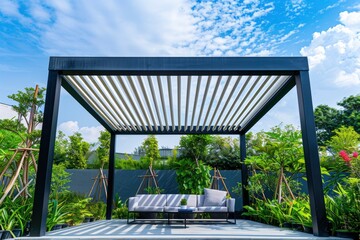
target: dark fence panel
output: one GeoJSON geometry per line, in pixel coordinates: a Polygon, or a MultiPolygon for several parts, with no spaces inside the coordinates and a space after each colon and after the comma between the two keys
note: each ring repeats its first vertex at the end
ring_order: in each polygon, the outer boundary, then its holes
{"type": "MultiPolygon", "coordinates": [[[[114,193],[118,195],[124,202],[130,197],[135,196],[136,192],[140,185],[142,180],[140,176],[145,174],[146,170],[115,170],[115,189],[114,193]]],[[[71,174],[71,181],[69,184],[69,190],[83,194],[88,195],[90,191],[95,179],[99,173],[99,170],[93,169],[78,170],[76,169],[70,169],[66,170],[71,174]]],[[[167,194],[174,193],[174,194],[179,193],[178,186],[176,179],[176,172],[173,170],[156,170],[158,183],[160,188],[165,190],[162,192],[167,194]]],[[[242,210],[242,200],[240,196],[235,195],[232,191],[232,187],[236,186],[241,180],[241,172],[237,170],[222,170],[221,173],[225,179],[225,183],[232,197],[236,198],[236,210],[242,210]]],[[[105,196],[103,190],[101,198],[105,202],[105,196]]],[[[218,184],[221,189],[223,184],[218,184]]],[[[104,170],[104,174],[107,174],[107,170],[104,170]]],[[[95,193],[95,189],[94,189],[91,196],[95,193]]]]}

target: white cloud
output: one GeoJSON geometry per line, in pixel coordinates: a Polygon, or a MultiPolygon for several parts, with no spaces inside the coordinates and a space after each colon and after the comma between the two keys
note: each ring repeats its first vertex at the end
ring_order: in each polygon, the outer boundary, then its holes
{"type": "Polygon", "coordinates": [[[345,11],[340,13],[340,22],[342,22],[345,26],[354,31],[359,32],[360,30],[360,12],[350,12],[345,11]]]}
{"type": "Polygon", "coordinates": [[[92,0],[67,1],[47,0],[41,4],[36,0],[32,0],[28,11],[33,22],[34,27],[39,34],[40,47],[49,54],[56,55],[103,55],[107,56],[124,55],[181,55],[189,53],[184,48],[183,44],[186,39],[193,38],[193,19],[189,13],[191,8],[186,1],[180,0],[169,1],[149,0],[140,0],[120,2],[113,0],[103,2],[92,0]]]}
{"type": "Polygon", "coordinates": [[[291,0],[285,3],[286,7],[286,11],[287,11],[286,15],[291,18],[294,18],[293,14],[294,15],[300,15],[304,10],[307,6],[307,5],[304,0],[291,0]]]}
{"type": "Polygon", "coordinates": [[[9,0],[3,0],[1,1],[0,2],[0,12],[4,14],[5,15],[11,16],[20,17],[21,15],[18,10],[19,7],[17,3],[13,1],[9,0]]]}
{"type": "Polygon", "coordinates": [[[58,131],[62,131],[66,136],[70,136],[77,132],[81,133],[84,140],[90,143],[96,143],[98,140],[99,135],[100,137],[100,132],[104,130],[105,129],[101,126],[87,127],[79,127],[79,123],[76,121],[69,121],[61,123],[58,127],[58,131]]]}
{"type": "Polygon", "coordinates": [[[4,16],[16,18],[17,20],[23,24],[29,24],[31,21],[24,15],[20,12],[20,8],[19,4],[15,1],[7,0],[1,0],[0,3],[0,13],[4,15],[4,16]]]}
{"type": "Polygon", "coordinates": [[[275,6],[272,2],[261,6],[260,1],[246,1],[242,2],[230,0],[224,1],[205,1],[194,3],[192,14],[196,22],[196,38],[191,39],[187,45],[196,53],[200,55],[261,55],[271,53],[270,49],[274,49],[274,45],[270,46],[270,43],[264,43],[267,36],[265,28],[261,19],[274,10],[275,6]]]}
{"type": "MultiPolygon", "coordinates": [[[[31,37],[41,50],[50,55],[85,56],[178,56],[185,55],[204,56],[217,55],[242,56],[246,55],[261,56],[274,54],[278,52],[278,47],[299,31],[274,33],[266,17],[275,11],[275,2],[262,3],[257,0],[237,1],[233,0],[213,1],[175,0],[171,1],[161,0],[137,0],[121,2],[114,0],[108,0],[104,2],[93,0],[79,0],[75,1],[65,0],[60,1],[56,0],[30,0],[26,2],[5,0],[12,5],[4,14],[9,17],[26,19],[32,23],[25,26],[33,33],[31,37]]],[[[291,0],[291,9],[301,9],[305,6],[303,0],[291,0]]],[[[302,27],[301,23],[298,28],[302,27]]]]}
{"type": "Polygon", "coordinates": [[[356,5],[353,7],[353,9],[358,10],[360,10],[360,4],[356,5]]]}
{"type": "Polygon", "coordinates": [[[360,12],[346,12],[340,13],[340,24],[330,28],[328,30],[314,33],[310,45],[302,48],[300,53],[304,56],[308,56],[312,77],[312,78],[316,79],[316,85],[329,88],[336,87],[351,87],[360,86],[360,12]]]}

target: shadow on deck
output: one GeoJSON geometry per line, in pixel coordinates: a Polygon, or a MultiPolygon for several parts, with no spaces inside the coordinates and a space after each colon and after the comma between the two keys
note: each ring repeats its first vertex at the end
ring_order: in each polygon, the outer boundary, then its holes
{"type": "Polygon", "coordinates": [[[97,222],[85,223],[78,226],[66,228],[46,233],[46,236],[36,238],[34,237],[23,237],[19,239],[319,239],[323,240],[332,239],[342,239],[344,238],[328,237],[330,238],[318,237],[305,233],[267,225],[247,220],[238,220],[237,224],[215,223],[208,224],[190,223],[186,229],[181,221],[168,225],[166,222],[154,224],[126,224],[126,220],[102,220],[97,222]]]}

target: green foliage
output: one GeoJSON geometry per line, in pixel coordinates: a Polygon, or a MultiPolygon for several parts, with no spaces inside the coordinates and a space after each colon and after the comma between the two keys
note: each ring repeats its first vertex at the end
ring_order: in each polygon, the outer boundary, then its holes
{"type": "Polygon", "coordinates": [[[308,197],[299,197],[294,200],[287,200],[280,203],[278,201],[269,199],[265,200],[258,200],[251,206],[243,206],[247,211],[242,214],[245,216],[250,216],[254,220],[274,225],[283,226],[284,223],[292,223],[301,224],[303,227],[312,225],[310,206],[308,197]]]}
{"type": "Polygon", "coordinates": [[[327,143],[328,148],[327,149],[336,155],[342,150],[344,150],[348,152],[352,152],[357,150],[359,148],[360,142],[360,134],[355,131],[353,127],[345,127],[343,126],[333,131],[333,135],[334,134],[331,138],[327,143]]]}
{"type": "Polygon", "coordinates": [[[194,160],[198,166],[200,160],[205,161],[206,158],[208,154],[208,146],[212,141],[213,137],[210,135],[206,135],[202,134],[200,135],[190,135],[182,136],[180,140],[180,147],[182,151],[181,156],[181,158],[194,160]]]}
{"type": "Polygon", "coordinates": [[[54,156],[54,163],[58,164],[62,163],[65,164],[67,157],[69,149],[69,141],[66,137],[64,133],[61,131],[59,131],[57,137],[55,141],[54,156]]]}
{"type": "Polygon", "coordinates": [[[338,183],[343,183],[347,180],[345,172],[353,172],[354,177],[360,178],[360,176],[356,176],[356,172],[360,172],[357,168],[358,160],[351,161],[351,167],[340,157],[339,152],[344,151],[349,154],[354,152],[359,151],[360,139],[360,134],[354,131],[353,127],[341,127],[334,131],[334,136],[327,142],[328,146],[326,148],[327,151],[323,150],[320,155],[321,157],[321,165],[327,169],[332,172],[327,184],[325,191],[328,192],[338,183]]]}
{"type": "Polygon", "coordinates": [[[111,134],[107,131],[101,131],[98,140],[100,143],[99,147],[96,149],[98,160],[98,167],[99,167],[103,168],[104,166],[107,167],[109,161],[110,145],[111,134]]]}
{"type": "Polygon", "coordinates": [[[42,113],[40,109],[44,104],[45,102],[44,96],[45,88],[39,88],[38,94],[36,99],[34,99],[34,97],[35,89],[31,87],[29,88],[25,88],[25,92],[21,91],[18,91],[18,93],[9,95],[8,97],[13,100],[19,103],[18,104],[17,106],[13,106],[13,109],[20,115],[19,119],[24,118],[27,122],[28,115],[31,109],[33,104],[35,104],[36,108],[34,119],[36,123],[38,123],[42,122],[42,113]]]}
{"type": "Polygon", "coordinates": [[[33,199],[29,198],[25,199],[20,197],[14,200],[12,197],[6,197],[0,208],[0,226],[2,229],[11,231],[15,228],[18,228],[24,231],[27,222],[31,220],[33,199]]]}
{"type": "Polygon", "coordinates": [[[355,188],[349,187],[346,188],[339,184],[338,184],[335,191],[337,195],[334,197],[327,196],[325,199],[327,214],[328,219],[331,224],[332,231],[341,230],[355,231],[360,232],[360,217],[359,213],[360,205],[360,194],[359,187],[355,188]]]}
{"type": "Polygon", "coordinates": [[[240,197],[242,197],[243,191],[243,184],[239,182],[238,181],[237,185],[232,187],[232,192],[239,196],[240,197]]]}
{"type": "Polygon", "coordinates": [[[68,153],[66,161],[66,167],[70,169],[85,169],[87,165],[87,161],[86,156],[88,153],[90,148],[90,144],[84,141],[83,142],[83,138],[80,133],[79,134],[78,132],[73,135],[69,137],[70,141],[68,153]]]}
{"type": "Polygon", "coordinates": [[[246,158],[245,163],[251,168],[252,176],[249,177],[248,188],[249,192],[254,200],[260,197],[264,200],[268,199],[265,195],[266,192],[270,192],[278,194],[278,199],[288,196],[299,190],[300,184],[292,177],[297,173],[301,172],[304,168],[302,140],[300,131],[296,130],[291,126],[286,126],[283,128],[276,126],[270,131],[261,133],[256,135],[256,141],[257,145],[253,144],[254,155],[246,158]],[[289,187],[286,186],[286,181],[289,185],[289,187]],[[284,174],[288,172],[292,174],[284,174]]]}
{"type": "Polygon", "coordinates": [[[65,167],[63,164],[58,164],[60,165],[53,165],[53,170],[51,182],[51,189],[50,198],[52,198],[58,200],[59,198],[59,194],[62,193],[67,193],[69,188],[68,184],[71,180],[70,179],[70,173],[66,172],[65,167]]]}
{"type": "Polygon", "coordinates": [[[144,160],[134,160],[131,156],[127,156],[127,158],[125,159],[116,159],[115,162],[115,168],[120,169],[129,170],[148,169],[149,165],[148,161],[144,160]]]}
{"type": "Polygon", "coordinates": [[[64,216],[64,220],[67,224],[72,225],[76,225],[82,223],[85,217],[91,217],[92,215],[88,208],[88,205],[92,199],[80,194],[72,192],[68,192],[66,193],[62,193],[59,197],[59,203],[64,202],[64,206],[63,211],[68,213],[64,216]]]}
{"type": "Polygon", "coordinates": [[[94,219],[96,220],[105,219],[106,209],[106,204],[104,202],[98,201],[100,202],[90,202],[87,204],[87,208],[91,214],[94,219]]]}
{"type": "Polygon", "coordinates": [[[341,111],[342,120],[342,124],[345,126],[353,126],[355,131],[360,134],[360,94],[353,96],[352,95],[346,98],[345,98],[340,102],[337,104],[343,108],[341,111]]]}
{"type": "Polygon", "coordinates": [[[8,119],[5,119],[1,120],[0,118],[0,149],[2,149],[5,151],[16,148],[21,145],[21,144],[24,140],[24,134],[26,130],[23,126],[24,125],[20,125],[23,127],[18,127],[17,125],[17,121],[8,119]]]}
{"type": "Polygon", "coordinates": [[[318,142],[320,146],[326,146],[326,142],[330,140],[331,137],[335,135],[334,130],[338,129],[342,126],[352,126],[357,133],[360,133],[360,95],[346,97],[340,102],[337,104],[343,108],[338,110],[339,109],[332,108],[326,105],[320,105],[315,108],[315,121],[317,130],[318,142]]]}
{"type": "MultiPolygon", "coordinates": [[[[121,198],[117,195],[115,197],[114,208],[112,213],[112,217],[114,218],[121,219],[126,219],[128,215],[128,206],[127,208],[126,202],[122,202],[121,198]]],[[[133,217],[133,213],[132,212],[130,217],[133,217]]]]}
{"type": "Polygon", "coordinates": [[[165,191],[163,190],[165,189],[162,189],[158,187],[152,187],[150,186],[145,188],[144,187],[144,191],[148,194],[160,194],[165,191]]]}
{"type": "Polygon", "coordinates": [[[144,141],[142,144],[142,147],[145,151],[145,156],[149,163],[149,165],[152,165],[156,160],[160,159],[160,153],[158,147],[158,141],[154,135],[149,135],[144,141]]]}
{"type": "Polygon", "coordinates": [[[205,163],[213,167],[213,168],[230,170],[233,169],[240,169],[241,167],[240,154],[240,150],[239,139],[237,138],[226,137],[214,136],[211,142],[208,147],[208,151],[209,151],[208,155],[204,160],[205,163]]]}
{"type": "Polygon", "coordinates": [[[54,226],[58,224],[65,223],[66,219],[66,214],[67,216],[68,212],[66,212],[64,202],[59,204],[60,203],[56,200],[51,200],[50,202],[49,200],[48,210],[47,223],[46,221],[47,230],[50,231],[54,226]]]}
{"type": "MultiPolygon", "coordinates": [[[[168,169],[176,169],[177,163],[177,159],[178,149],[176,146],[172,151],[172,156],[169,156],[167,160],[166,165],[168,169]]],[[[155,169],[160,169],[158,168],[157,168],[155,169]]]]}
{"type": "Polygon", "coordinates": [[[12,209],[1,208],[0,211],[0,225],[1,229],[5,230],[12,231],[16,225],[16,223],[20,222],[20,214],[18,211],[19,209],[12,210],[12,209]]]}
{"type": "Polygon", "coordinates": [[[210,185],[210,178],[211,180],[210,171],[210,167],[206,165],[201,161],[199,161],[198,166],[194,165],[194,161],[189,159],[181,159],[179,162],[179,166],[176,171],[177,175],[177,181],[179,188],[180,193],[185,194],[202,194],[204,189],[210,185]]]}
{"type": "Polygon", "coordinates": [[[186,206],[187,204],[187,199],[183,198],[182,200],[181,198],[180,205],[182,206],[186,206]]]}

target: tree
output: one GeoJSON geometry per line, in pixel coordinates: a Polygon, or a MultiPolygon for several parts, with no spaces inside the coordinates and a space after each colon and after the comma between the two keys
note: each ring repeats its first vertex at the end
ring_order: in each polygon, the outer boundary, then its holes
{"type": "Polygon", "coordinates": [[[157,138],[153,135],[149,135],[144,141],[142,144],[142,147],[145,151],[145,156],[149,162],[150,165],[152,165],[154,161],[160,159],[160,152],[158,146],[158,142],[157,138]]]}
{"type": "Polygon", "coordinates": [[[65,163],[68,156],[69,146],[69,141],[66,137],[64,133],[61,131],[59,131],[55,142],[54,155],[54,163],[58,164],[63,163],[65,163]]]}
{"type": "Polygon", "coordinates": [[[341,124],[341,119],[338,110],[330,107],[326,105],[320,105],[315,108],[314,116],[315,114],[315,120],[317,137],[319,146],[325,146],[327,141],[333,136],[333,131],[338,128],[341,124]]]}
{"type": "Polygon", "coordinates": [[[246,158],[245,163],[251,167],[252,175],[249,179],[249,189],[255,199],[260,193],[264,200],[267,200],[265,191],[270,191],[275,193],[274,198],[277,198],[280,203],[282,198],[289,194],[294,199],[293,191],[297,184],[292,179],[293,176],[304,169],[304,164],[302,142],[301,133],[292,126],[288,125],[283,128],[279,126],[274,127],[268,132],[264,132],[258,135],[262,137],[258,141],[259,145],[253,145],[257,154],[246,158]],[[293,174],[288,177],[285,173],[288,172],[293,174]]]}
{"type": "Polygon", "coordinates": [[[97,155],[100,167],[103,168],[105,164],[106,165],[107,165],[109,161],[110,145],[111,134],[107,131],[101,131],[98,140],[100,144],[96,151],[97,151],[97,155]]]}
{"type": "Polygon", "coordinates": [[[36,88],[29,87],[31,88],[25,88],[25,92],[19,90],[18,93],[9,95],[8,97],[13,100],[17,102],[17,105],[14,105],[13,108],[18,114],[18,125],[20,126],[23,119],[26,123],[27,130],[32,129],[30,138],[34,139],[34,143],[40,140],[41,130],[35,130],[38,124],[42,123],[43,119],[43,114],[41,108],[45,102],[44,93],[46,89],[44,88],[36,88]],[[34,113],[33,119],[29,119],[30,117],[29,115],[32,110],[34,113]],[[32,126],[29,125],[32,124],[32,126]]]}
{"type": "Polygon", "coordinates": [[[69,137],[70,141],[68,155],[66,161],[66,167],[70,169],[85,169],[87,166],[87,161],[86,156],[89,151],[90,147],[90,144],[82,140],[84,139],[78,131],[71,136],[69,137]]]}
{"type": "Polygon", "coordinates": [[[333,135],[334,137],[334,130],[338,129],[342,126],[352,126],[356,132],[360,133],[360,94],[355,96],[350,96],[337,103],[342,109],[338,109],[332,108],[326,105],[320,105],[315,108],[314,114],[319,146],[326,146],[326,142],[330,140],[333,135]]]}
{"type": "Polygon", "coordinates": [[[240,156],[240,152],[239,139],[237,138],[214,136],[212,141],[209,145],[209,152],[207,157],[204,162],[209,165],[215,168],[220,169],[238,169],[241,167],[240,156]]]}
{"type": "Polygon", "coordinates": [[[196,162],[197,166],[199,166],[199,162],[200,160],[205,161],[205,160],[208,155],[208,148],[209,144],[213,141],[213,137],[210,135],[206,135],[200,134],[202,135],[190,135],[182,136],[180,140],[181,156],[181,158],[187,158],[192,160],[196,162]]]}
{"type": "Polygon", "coordinates": [[[348,154],[359,151],[360,141],[360,134],[355,131],[353,127],[341,127],[338,129],[334,130],[333,135],[329,141],[326,142],[327,145],[326,150],[321,153],[321,165],[327,169],[337,173],[343,172],[347,172],[348,168],[345,163],[341,157],[340,152],[343,151],[348,154]]]}
{"type": "Polygon", "coordinates": [[[35,130],[36,126],[42,121],[42,114],[40,109],[44,102],[44,94],[45,88],[39,89],[37,85],[36,88],[25,88],[25,92],[20,91],[16,94],[9,95],[8,97],[19,103],[12,108],[18,113],[18,117],[17,121],[2,121],[1,125],[1,129],[9,131],[18,135],[22,139],[21,146],[16,146],[22,148],[21,150],[17,149],[9,159],[1,173],[2,177],[9,169],[9,167],[15,166],[15,169],[13,169],[11,178],[4,188],[0,203],[1,204],[14,187],[18,180],[24,190],[21,190],[21,195],[27,198],[29,194],[28,192],[30,168],[31,162],[28,160],[31,159],[34,166],[36,165],[36,158],[33,153],[36,146],[40,139],[41,131],[39,130],[35,130]],[[27,126],[26,130],[22,129],[22,121],[25,121],[27,126]]]}
{"type": "Polygon", "coordinates": [[[338,105],[344,108],[341,112],[342,120],[344,126],[352,126],[357,133],[360,133],[360,93],[359,95],[353,96],[348,96],[350,97],[343,99],[340,103],[339,101],[338,105]]]}

